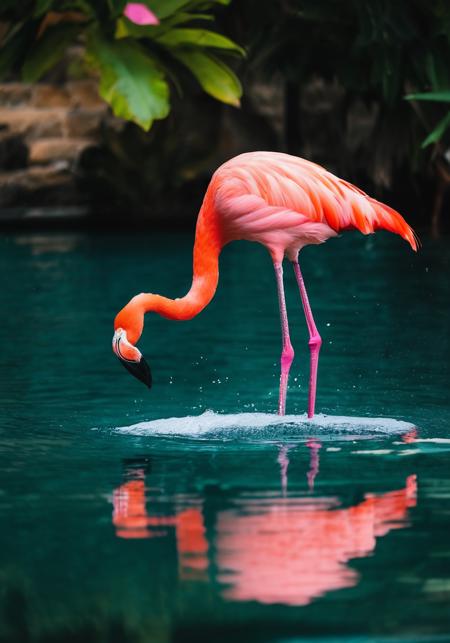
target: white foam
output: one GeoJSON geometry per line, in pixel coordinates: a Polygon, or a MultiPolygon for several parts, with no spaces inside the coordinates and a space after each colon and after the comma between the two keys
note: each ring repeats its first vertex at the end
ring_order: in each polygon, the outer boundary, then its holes
{"type": "Polygon", "coordinates": [[[341,436],[346,434],[352,436],[399,434],[409,431],[414,427],[413,423],[387,418],[349,417],[318,414],[311,419],[304,415],[290,415],[282,416],[265,413],[218,414],[212,411],[207,411],[198,416],[175,417],[143,422],[129,426],[115,428],[118,433],[142,436],[181,437],[193,439],[208,439],[231,440],[247,438],[279,439],[288,437],[292,439],[320,435],[341,436]]]}
{"type": "Polygon", "coordinates": [[[446,444],[450,444],[450,439],[448,438],[440,438],[434,437],[436,438],[429,438],[417,439],[419,438],[414,439],[414,443],[427,443],[446,444]]]}
{"type": "Polygon", "coordinates": [[[351,452],[354,454],[358,454],[377,455],[388,455],[393,453],[393,449],[373,449],[371,450],[355,450],[351,452]]]}

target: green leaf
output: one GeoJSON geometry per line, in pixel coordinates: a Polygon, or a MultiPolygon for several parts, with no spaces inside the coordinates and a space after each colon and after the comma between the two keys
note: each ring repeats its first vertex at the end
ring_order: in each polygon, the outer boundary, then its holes
{"type": "Polygon", "coordinates": [[[179,12],[174,15],[163,20],[160,25],[138,25],[132,22],[125,17],[117,19],[115,37],[119,39],[131,36],[135,38],[156,38],[163,34],[174,26],[192,21],[206,20],[210,21],[214,19],[212,15],[208,14],[196,14],[179,12]]]}
{"type": "Polygon", "coordinates": [[[48,11],[53,3],[53,0],[36,0],[36,4],[34,12],[34,17],[39,17],[48,11]]]}
{"type": "Polygon", "coordinates": [[[405,98],[408,100],[419,100],[441,102],[450,102],[450,91],[441,91],[439,92],[419,93],[407,95],[405,98]]]}
{"type": "Polygon", "coordinates": [[[108,4],[111,12],[113,16],[117,16],[122,14],[124,10],[127,3],[127,0],[108,0],[108,4]]]}
{"type": "Polygon", "coordinates": [[[157,38],[158,42],[168,47],[184,46],[189,45],[199,47],[209,47],[237,52],[242,55],[245,55],[245,50],[228,38],[222,35],[206,29],[188,28],[175,28],[157,38]]]}
{"type": "Polygon", "coordinates": [[[60,61],[68,45],[73,41],[80,30],[80,25],[67,24],[59,24],[46,30],[42,36],[34,43],[29,52],[22,68],[22,79],[26,82],[36,82],[46,72],[58,62],[60,61]]]}
{"type": "Polygon", "coordinates": [[[117,39],[121,39],[129,37],[140,38],[151,36],[152,32],[152,26],[148,25],[137,25],[129,20],[125,17],[118,19],[116,23],[115,38],[117,39]]]}
{"type": "Polygon", "coordinates": [[[190,0],[187,9],[190,10],[210,10],[214,4],[218,4],[226,6],[230,4],[231,0],[190,0]]]}
{"type": "Polygon", "coordinates": [[[111,106],[115,115],[134,122],[148,132],[154,119],[164,119],[169,114],[169,90],[168,85],[162,73],[157,67],[153,59],[148,56],[138,43],[128,40],[108,41],[96,31],[91,33],[88,42],[87,57],[88,63],[98,70],[100,74],[100,94],[111,106]]]}
{"type": "Polygon", "coordinates": [[[231,0],[210,0],[209,2],[205,2],[202,0],[196,2],[191,0],[143,0],[143,3],[149,7],[157,16],[161,20],[173,15],[182,8],[187,7],[188,11],[195,10],[197,6],[203,8],[206,6],[216,4],[228,5],[231,0]]]}
{"type": "Polygon", "coordinates": [[[428,136],[422,143],[421,147],[424,148],[431,144],[435,143],[439,141],[446,130],[450,125],[450,110],[445,117],[440,121],[436,127],[428,136]]]}
{"type": "Polygon", "coordinates": [[[177,12],[177,13],[163,20],[159,26],[155,26],[153,34],[158,35],[164,33],[170,29],[180,24],[186,23],[194,20],[197,21],[214,21],[214,16],[210,14],[200,13],[177,12]]]}
{"type": "Polygon", "coordinates": [[[175,49],[171,52],[176,58],[188,68],[197,79],[204,91],[220,101],[238,107],[240,104],[240,98],[242,95],[242,88],[239,80],[228,66],[213,56],[200,51],[190,50],[175,49]]]}
{"type": "Polygon", "coordinates": [[[0,49],[0,81],[7,77],[13,72],[15,72],[23,59],[23,54],[29,47],[34,38],[35,31],[31,23],[14,26],[5,38],[5,42],[0,49]]]}
{"type": "Polygon", "coordinates": [[[155,13],[157,17],[161,20],[173,14],[181,8],[188,4],[189,4],[190,0],[144,0],[144,4],[145,4],[155,13]]]}

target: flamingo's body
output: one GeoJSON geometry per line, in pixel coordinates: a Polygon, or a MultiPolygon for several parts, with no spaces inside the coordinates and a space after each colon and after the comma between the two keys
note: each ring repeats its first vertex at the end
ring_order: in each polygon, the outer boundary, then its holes
{"type": "Polygon", "coordinates": [[[312,417],[314,410],[318,358],[321,342],[310,308],[298,261],[299,250],[305,245],[321,243],[347,229],[357,229],[367,235],[380,227],[398,234],[408,241],[413,249],[417,250],[417,236],[400,214],[314,163],[286,154],[271,152],[253,152],[240,155],[226,162],[215,172],[207,190],[197,221],[194,250],[193,280],[191,288],[185,297],[174,300],[152,294],[138,294],[120,311],[115,320],[114,350],[130,371],[151,385],[149,372],[142,372],[143,357],[135,346],[142,332],[144,313],[153,311],[169,319],[185,320],[194,317],[212,300],[218,283],[218,257],[223,246],[234,240],[243,239],[262,243],[270,252],[276,272],[282,330],[283,346],[281,365],[279,412],[284,414],[288,374],[294,354],[290,341],[282,277],[282,261],[286,257],[292,262],[299,287],[310,336],[311,364],[308,415],[312,417]]]}

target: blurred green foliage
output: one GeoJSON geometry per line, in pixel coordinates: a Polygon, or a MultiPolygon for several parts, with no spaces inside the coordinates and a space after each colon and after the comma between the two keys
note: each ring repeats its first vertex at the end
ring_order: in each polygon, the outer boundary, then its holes
{"type": "MultiPolygon", "coordinates": [[[[411,170],[423,168],[438,151],[435,145],[442,140],[448,148],[450,119],[445,103],[417,102],[424,98],[417,93],[430,92],[429,98],[450,90],[450,3],[446,0],[323,0],[283,0],[279,2],[261,3],[257,0],[246,0],[231,7],[236,27],[233,34],[248,49],[248,68],[262,70],[268,78],[281,75],[288,88],[297,87],[301,90],[317,77],[338,85],[342,92],[342,98],[337,106],[336,118],[344,131],[348,126],[352,111],[357,103],[373,108],[376,116],[367,156],[378,161],[379,165],[391,164],[394,168],[405,165],[411,170]],[[425,146],[434,145],[421,154],[420,147],[425,138],[425,146]],[[405,101],[405,95],[415,95],[413,101],[405,101]]],[[[286,108],[298,113],[294,91],[294,103],[286,108]]],[[[300,122],[298,148],[302,146],[300,122]]],[[[286,121],[292,120],[288,113],[286,121]]]]}
{"type": "MultiPolygon", "coordinates": [[[[8,27],[1,32],[0,77],[18,76],[33,83],[57,65],[69,47],[80,50],[85,71],[98,75],[100,93],[116,114],[147,131],[155,120],[164,120],[147,135],[128,126],[123,134],[105,133],[103,161],[110,166],[111,190],[122,182],[121,198],[147,203],[150,195],[174,193],[190,181],[209,176],[213,164],[251,144],[234,123],[249,117],[256,122],[251,80],[281,81],[284,89],[284,135],[274,146],[328,164],[333,170],[371,189],[373,184],[383,189],[402,184],[404,192],[426,193],[450,184],[449,152],[450,146],[450,4],[449,0],[280,0],[271,3],[254,0],[231,0],[143,0],[159,20],[159,25],[137,25],[124,16],[125,0],[1,0],[0,23],[8,27]],[[329,95],[333,114],[324,116],[309,89],[319,80],[329,95]],[[249,90],[243,94],[242,111],[230,117],[220,103],[239,106],[242,91],[238,75],[249,90]],[[355,123],[362,117],[367,129],[355,134],[355,123]],[[223,59],[224,54],[234,56],[233,70],[223,59]],[[218,32],[208,28],[214,17],[218,22],[218,32]],[[310,115],[316,110],[318,116],[312,128],[310,115]],[[126,196],[134,178],[134,190],[126,196]],[[329,150],[317,155],[317,148],[329,150]]],[[[256,144],[265,145],[263,135],[256,144]]],[[[279,133],[272,121],[272,132],[279,133]]]]}
{"type": "MultiPolygon", "coordinates": [[[[437,143],[439,141],[450,126],[450,108],[444,117],[422,143],[422,147],[424,148],[433,143],[437,143]]],[[[433,92],[412,94],[406,97],[410,100],[428,101],[450,103],[450,91],[444,91],[440,92],[433,92]]]]}
{"type": "Polygon", "coordinates": [[[159,24],[137,25],[124,16],[126,0],[30,0],[18,3],[14,0],[3,0],[0,9],[0,21],[3,27],[0,57],[0,79],[19,73],[25,82],[36,82],[60,61],[69,46],[81,45],[81,55],[86,65],[99,79],[99,90],[103,99],[108,102],[117,116],[136,123],[145,130],[149,129],[155,119],[164,119],[170,111],[170,90],[175,88],[182,93],[181,69],[188,69],[206,93],[225,103],[238,106],[242,92],[240,82],[232,70],[222,59],[223,54],[242,56],[245,52],[229,38],[205,28],[204,23],[213,19],[212,11],[215,5],[227,5],[230,0],[144,0],[143,4],[147,5],[159,20],[159,24]]]}

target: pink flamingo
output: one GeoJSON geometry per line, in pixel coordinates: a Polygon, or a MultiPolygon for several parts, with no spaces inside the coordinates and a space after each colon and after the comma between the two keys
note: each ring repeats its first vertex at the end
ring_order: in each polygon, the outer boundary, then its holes
{"type": "Polygon", "coordinates": [[[204,309],[214,296],[219,279],[218,259],[222,248],[231,241],[244,239],[261,243],[268,249],[273,262],[277,285],[282,337],[281,369],[278,410],[279,415],[285,414],[288,378],[294,352],[290,339],[284,291],[282,262],[285,257],[292,262],[309,331],[310,369],[308,404],[308,418],[314,417],[319,353],[322,342],[314,320],[298,260],[299,251],[307,244],[320,244],[344,230],[357,229],[366,235],[382,228],[398,234],[411,244],[412,249],[417,251],[418,239],[414,232],[398,212],[372,198],[346,181],[335,176],[319,165],[297,157],[275,152],[252,152],[240,155],[226,162],[215,171],[207,190],[197,220],[194,249],[192,286],[186,296],[174,300],[155,294],[142,293],[134,297],[116,316],[114,324],[113,350],[127,369],[134,375],[150,387],[152,382],[151,373],[148,365],[135,345],[141,336],[145,312],[155,312],[168,319],[183,320],[191,319],[204,309]]]}

